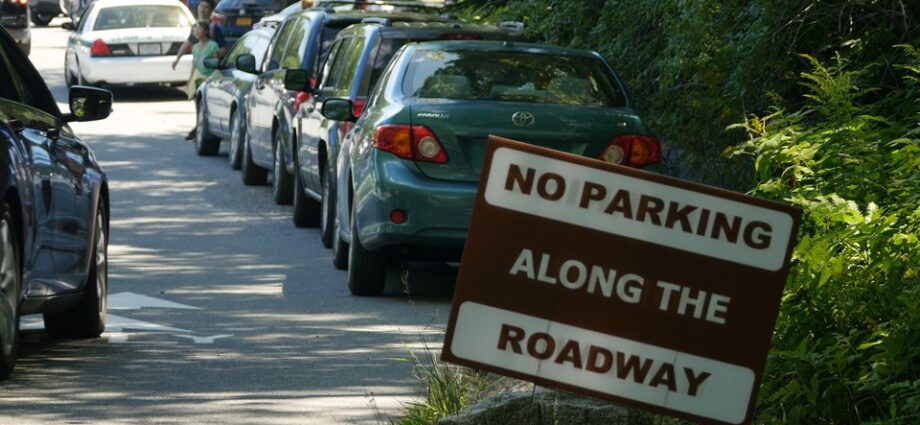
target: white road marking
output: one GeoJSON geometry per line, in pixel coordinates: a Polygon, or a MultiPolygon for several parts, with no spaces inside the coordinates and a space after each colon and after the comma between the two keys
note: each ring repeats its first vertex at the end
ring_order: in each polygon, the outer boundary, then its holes
{"type": "Polygon", "coordinates": [[[219,339],[226,338],[233,336],[232,334],[214,335],[215,336],[197,337],[192,335],[176,334],[174,335],[178,337],[191,339],[195,344],[213,344],[215,340],[219,339]]]}
{"type": "MultiPolygon", "coordinates": [[[[128,342],[129,337],[149,332],[172,334],[177,337],[190,339],[194,344],[212,344],[219,339],[232,337],[232,334],[225,334],[209,336],[200,336],[188,335],[191,331],[179,328],[129,318],[112,314],[107,315],[106,331],[101,335],[110,343],[120,344],[128,342]]],[[[200,310],[200,308],[129,292],[121,292],[109,295],[109,310],[138,310],[144,308],[158,308],[196,310],[200,310]]],[[[41,315],[22,316],[20,330],[44,330],[44,322],[41,315]]]]}
{"type": "Polygon", "coordinates": [[[200,310],[200,308],[192,306],[177,303],[170,301],[147,296],[130,292],[118,292],[120,293],[109,294],[108,300],[109,302],[109,310],[138,310],[144,308],[163,308],[200,310]]]}

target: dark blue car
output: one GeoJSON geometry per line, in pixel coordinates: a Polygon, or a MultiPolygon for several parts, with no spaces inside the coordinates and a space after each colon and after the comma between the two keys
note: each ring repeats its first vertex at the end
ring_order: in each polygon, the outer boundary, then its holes
{"type": "MultiPolygon", "coordinates": [[[[220,0],[211,16],[212,21],[220,25],[224,35],[230,42],[237,39],[253,28],[253,24],[265,17],[276,13],[298,0],[220,0]]],[[[191,8],[192,1],[188,4],[191,8]]]]}

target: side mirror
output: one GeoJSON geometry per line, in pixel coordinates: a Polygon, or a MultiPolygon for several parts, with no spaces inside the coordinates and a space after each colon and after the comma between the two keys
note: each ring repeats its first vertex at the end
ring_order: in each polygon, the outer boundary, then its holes
{"type": "Polygon", "coordinates": [[[255,57],[251,54],[242,54],[237,56],[235,65],[238,70],[248,73],[253,74],[258,74],[258,71],[256,69],[256,61],[255,57]]]}
{"type": "Polygon", "coordinates": [[[311,80],[306,70],[300,69],[285,69],[284,81],[284,85],[287,90],[308,92],[312,92],[313,89],[311,80]]]}
{"type": "Polygon", "coordinates": [[[353,122],[357,120],[353,113],[353,104],[349,99],[334,98],[327,99],[323,102],[321,111],[322,115],[328,119],[338,121],[349,121],[353,122]]]}
{"type": "Polygon", "coordinates": [[[71,113],[65,116],[66,122],[81,122],[101,120],[109,116],[112,110],[113,99],[113,95],[111,91],[93,87],[81,86],[72,86],[69,91],[69,102],[71,113]]]}
{"type": "Polygon", "coordinates": [[[220,58],[214,57],[209,57],[205,59],[204,59],[203,63],[206,68],[213,69],[215,70],[220,69],[220,58]]]}
{"type": "Polygon", "coordinates": [[[75,26],[73,22],[68,21],[62,23],[61,26],[62,29],[70,31],[74,31],[75,30],[75,26]]]}

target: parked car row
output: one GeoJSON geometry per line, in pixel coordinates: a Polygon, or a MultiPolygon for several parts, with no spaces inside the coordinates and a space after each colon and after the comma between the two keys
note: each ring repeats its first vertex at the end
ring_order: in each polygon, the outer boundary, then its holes
{"type": "Polygon", "coordinates": [[[112,92],[95,88],[75,86],[69,92],[70,114],[61,113],[45,82],[5,30],[0,29],[0,168],[0,284],[0,380],[6,377],[13,371],[17,352],[20,316],[43,312],[46,331],[51,335],[90,338],[99,336],[104,330],[107,316],[109,207],[108,181],[90,149],[70,128],[68,122],[100,120],[109,115],[112,107],[112,92]]]}
{"type": "Polygon", "coordinates": [[[261,51],[244,47],[256,33],[244,37],[223,61],[210,60],[209,66],[219,69],[197,91],[198,135],[195,145],[198,155],[217,155],[221,139],[230,140],[230,166],[241,169],[243,184],[265,184],[271,175],[274,202],[281,204],[293,203],[292,220],[297,227],[319,226],[322,243],[333,250],[333,266],[348,270],[348,287],[354,295],[376,295],[383,291],[386,267],[398,261],[459,261],[466,236],[489,133],[615,163],[655,171],[660,158],[660,145],[640,120],[622,83],[607,61],[597,53],[522,42],[520,25],[485,26],[473,25],[434,14],[333,12],[313,9],[289,15],[274,33],[261,58],[261,51]]]}

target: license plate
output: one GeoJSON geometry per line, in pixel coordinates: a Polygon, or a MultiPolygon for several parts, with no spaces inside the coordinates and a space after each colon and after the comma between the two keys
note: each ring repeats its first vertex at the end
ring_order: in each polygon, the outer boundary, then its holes
{"type": "Polygon", "coordinates": [[[139,55],[145,56],[150,55],[160,55],[162,52],[160,43],[145,43],[138,45],[139,49],[139,55]]]}
{"type": "Polygon", "coordinates": [[[248,26],[246,27],[252,26],[253,22],[252,18],[250,17],[240,17],[236,19],[236,22],[237,26],[248,26]]]}

